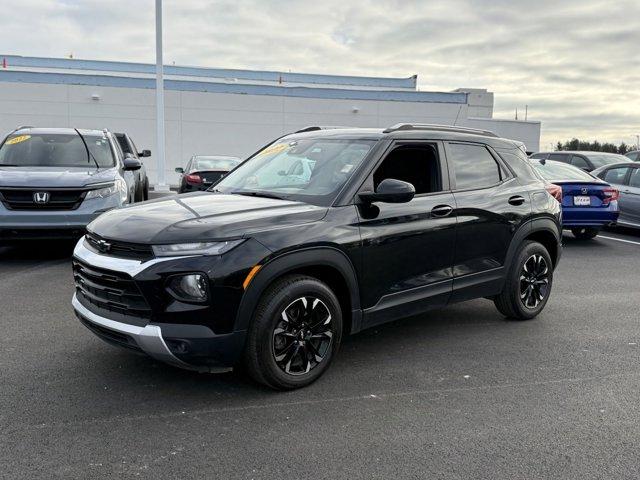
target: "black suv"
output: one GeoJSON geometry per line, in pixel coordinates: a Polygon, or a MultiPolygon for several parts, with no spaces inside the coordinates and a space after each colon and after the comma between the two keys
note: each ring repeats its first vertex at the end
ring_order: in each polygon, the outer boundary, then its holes
{"type": "Polygon", "coordinates": [[[242,363],[256,380],[279,390],[305,386],[323,374],[338,351],[343,335],[455,302],[482,297],[491,298],[502,315],[517,319],[533,319],[544,307],[551,292],[553,272],[561,254],[560,204],[547,192],[545,184],[530,167],[521,144],[495,136],[491,132],[443,126],[400,124],[383,130],[309,127],[278,139],[250,157],[210,189],[107,212],[91,223],[74,251],[75,311],[81,322],[105,341],[147,354],[172,365],[199,371],[221,371],[242,363]]]}

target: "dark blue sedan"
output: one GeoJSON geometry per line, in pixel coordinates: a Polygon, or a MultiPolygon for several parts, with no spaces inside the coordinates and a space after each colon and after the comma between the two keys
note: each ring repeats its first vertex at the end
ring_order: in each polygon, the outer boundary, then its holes
{"type": "Polygon", "coordinates": [[[576,167],[555,161],[531,159],[532,165],[543,178],[561,189],[556,189],[557,194],[556,198],[561,201],[563,213],[563,228],[571,230],[575,237],[581,239],[593,239],[603,227],[614,225],[617,221],[619,214],[618,200],[619,192],[609,184],[576,167]]]}

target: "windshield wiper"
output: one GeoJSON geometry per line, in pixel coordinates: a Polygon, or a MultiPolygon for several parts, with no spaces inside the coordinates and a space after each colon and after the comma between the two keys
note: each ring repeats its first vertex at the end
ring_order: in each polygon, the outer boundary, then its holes
{"type": "Polygon", "coordinates": [[[88,161],[93,160],[98,170],[100,169],[99,165],[97,161],[93,155],[88,147],[88,145],[84,137],[79,131],[76,127],[74,129],[81,139],[85,147],[87,153],[88,161]]]}
{"type": "Polygon", "coordinates": [[[269,198],[281,200],[285,200],[287,198],[285,197],[276,195],[269,192],[257,191],[238,191],[234,192],[229,193],[247,196],[258,197],[269,198]]]}

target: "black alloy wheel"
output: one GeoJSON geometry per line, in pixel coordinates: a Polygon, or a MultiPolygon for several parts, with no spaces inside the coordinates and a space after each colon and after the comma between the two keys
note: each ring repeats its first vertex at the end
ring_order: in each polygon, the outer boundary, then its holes
{"type": "Polygon", "coordinates": [[[316,278],[298,274],[292,274],[278,279],[263,291],[248,329],[243,359],[247,372],[257,381],[277,390],[286,390],[298,388],[308,385],[320,377],[329,367],[339,348],[342,336],[342,310],[338,298],[328,285],[316,278]]]}
{"type": "Polygon", "coordinates": [[[536,317],[544,308],[551,294],[553,280],[554,266],[548,251],[540,242],[526,240],[520,246],[511,263],[510,269],[505,279],[502,292],[493,298],[495,306],[502,314],[508,318],[519,320],[527,320],[536,317]]]}
{"type": "Polygon", "coordinates": [[[273,331],[273,351],[275,362],[282,371],[290,375],[299,375],[308,373],[323,361],[330,348],[333,336],[331,323],[332,319],[331,313],[322,300],[312,296],[303,296],[290,303],[281,313],[280,318],[273,331]]]}
{"type": "Polygon", "coordinates": [[[520,298],[524,306],[529,309],[533,309],[537,308],[547,295],[549,287],[549,267],[544,257],[540,254],[533,254],[525,261],[521,271],[520,280],[520,298]]]}

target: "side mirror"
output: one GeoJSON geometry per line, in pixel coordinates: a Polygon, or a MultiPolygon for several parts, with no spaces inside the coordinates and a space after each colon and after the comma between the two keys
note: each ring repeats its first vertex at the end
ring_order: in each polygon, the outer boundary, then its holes
{"type": "Polygon", "coordinates": [[[359,198],[366,203],[370,204],[375,202],[392,203],[406,203],[412,200],[415,195],[415,189],[413,185],[407,182],[395,179],[384,179],[378,186],[375,192],[363,192],[359,194],[359,198]]]}
{"type": "Polygon", "coordinates": [[[151,151],[147,149],[145,149],[141,151],[143,152],[139,152],[138,155],[140,157],[150,157],[151,155],[151,151]]]}
{"type": "Polygon", "coordinates": [[[123,161],[124,166],[124,170],[129,171],[133,171],[138,170],[140,169],[142,165],[140,161],[129,154],[127,155],[126,155],[123,161]]]}
{"type": "Polygon", "coordinates": [[[176,173],[183,174],[184,172],[184,168],[180,167],[176,167],[175,170],[176,173]]]}

